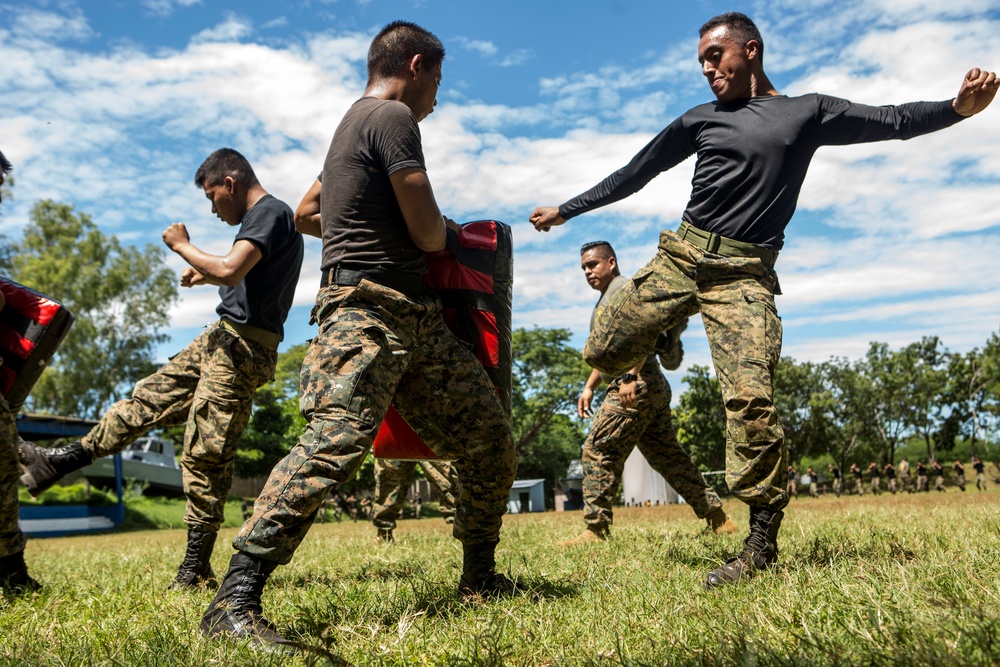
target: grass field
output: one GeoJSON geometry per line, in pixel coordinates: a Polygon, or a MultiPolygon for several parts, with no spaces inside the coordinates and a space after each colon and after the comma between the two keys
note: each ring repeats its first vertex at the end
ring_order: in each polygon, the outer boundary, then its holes
{"type": "MultiPolygon", "coordinates": [[[[722,590],[701,590],[705,572],[736,551],[743,536],[706,536],[687,506],[619,509],[613,539],[605,544],[561,550],[553,543],[576,535],[582,527],[580,512],[507,516],[498,559],[503,569],[534,591],[534,596],[483,603],[460,603],[455,594],[462,552],[441,520],[401,521],[395,546],[374,546],[371,526],[346,522],[316,525],[291,564],[276,571],[264,595],[265,612],[285,634],[316,648],[293,657],[258,654],[239,642],[202,641],[196,626],[211,596],[208,592],[166,593],[183,549],[183,530],[138,531],[105,536],[30,541],[26,554],[31,572],[46,585],[36,597],[0,601],[0,665],[254,665],[329,664],[323,652],[362,665],[1000,665],[1000,491],[961,493],[953,489],[949,493],[793,500],[782,527],[780,566],[751,582],[722,590]]],[[[224,529],[212,562],[217,572],[225,572],[233,529],[224,529]]],[[[748,511],[731,502],[726,507],[744,527],[748,511]]]]}

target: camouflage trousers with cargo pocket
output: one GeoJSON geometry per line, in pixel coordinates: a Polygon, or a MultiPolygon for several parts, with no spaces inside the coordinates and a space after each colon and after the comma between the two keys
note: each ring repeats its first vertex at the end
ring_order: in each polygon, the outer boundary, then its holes
{"type": "Polygon", "coordinates": [[[6,401],[0,395],[0,558],[12,555],[24,550],[26,542],[26,537],[19,527],[18,479],[21,473],[18,464],[18,439],[15,421],[16,413],[10,410],[6,401]]]}
{"type": "Polygon", "coordinates": [[[187,501],[184,522],[190,528],[205,532],[217,532],[224,519],[224,505],[231,488],[237,445],[249,421],[255,389],[272,379],[277,359],[277,352],[253,341],[248,340],[217,324],[201,334],[157,371],[137,383],[130,398],[115,403],[80,444],[96,458],[117,453],[154,428],[186,424],[181,461],[184,491],[187,501]]]}
{"type": "Polygon", "coordinates": [[[457,472],[448,461],[430,460],[423,461],[383,459],[377,458],[375,462],[375,496],[372,508],[372,524],[377,528],[383,530],[395,530],[397,520],[401,516],[406,497],[407,490],[417,466],[420,466],[425,477],[435,491],[439,500],[439,508],[445,522],[453,523],[457,497],[460,493],[457,472]]]}
{"type": "Polygon", "coordinates": [[[303,360],[300,385],[300,408],[308,423],[302,436],[289,454],[275,466],[255,504],[253,516],[244,523],[232,546],[260,559],[288,563],[310,527],[326,495],[354,475],[368,453],[390,403],[439,458],[453,461],[461,484],[453,528],[454,536],[467,545],[497,543],[517,465],[510,424],[500,399],[481,363],[445,328],[439,299],[428,295],[413,301],[396,291],[363,279],[358,286],[331,286],[320,290],[313,315],[320,327],[303,360]]]}
{"type": "Polygon", "coordinates": [[[669,385],[659,370],[651,373],[640,372],[636,388],[637,406],[628,409],[621,405],[618,392],[619,380],[613,380],[594,420],[583,448],[582,460],[584,476],[583,482],[584,518],[590,529],[603,533],[613,522],[612,502],[616,496],[626,460],[636,446],[649,463],[688,503],[699,518],[703,518],[714,510],[722,507],[722,502],[714,490],[709,487],[690,457],[678,444],[670,410],[671,393],[669,385]]]}
{"type": "Polygon", "coordinates": [[[674,231],[662,231],[656,256],[619,290],[599,315],[585,347],[584,358],[593,367],[613,376],[619,376],[650,354],[658,334],[700,311],[708,340],[727,415],[726,446],[727,450],[726,481],[734,496],[751,505],[780,511],[790,500],[782,482],[786,469],[783,435],[773,401],[772,376],[780,354],[782,329],[773,300],[778,276],[757,257],[728,257],[708,252],[682,240],[674,231]]]}

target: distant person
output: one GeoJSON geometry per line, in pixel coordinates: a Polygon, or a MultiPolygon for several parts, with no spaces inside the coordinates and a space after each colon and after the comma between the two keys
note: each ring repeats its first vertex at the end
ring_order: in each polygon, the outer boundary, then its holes
{"type": "Polygon", "coordinates": [[[888,461],[883,468],[883,472],[887,479],[887,486],[891,494],[895,495],[897,491],[897,472],[891,461],[888,461]]]}
{"type": "Polygon", "coordinates": [[[872,494],[878,496],[881,491],[881,473],[879,467],[875,461],[872,461],[868,467],[868,471],[872,494]]]}
{"type": "Polygon", "coordinates": [[[415,492],[412,503],[414,507],[414,515],[416,519],[421,519],[422,503],[422,498],[420,492],[415,492]]]}
{"type": "MultiPolygon", "coordinates": [[[[718,494],[709,486],[689,455],[679,446],[671,416],[671,390],[661,370],[652,344],[647,355],[626,373],[616,378],[593,369],[578,400],[578,416],[583,419],[592,416],[591,407],[595,391],[604,383],[608,384],[607,394],[595,415],[582,451],[584,512],[585,530],[577,538],[559,543],[561,547],[604,541],[609,536],[613,518],[613,500],[617,496],[626,460],[636,446],[648,462],[687,502],[698,517],[706,520],[708,530],[718,533],[736,532],[737,526],[727,517],[718,494]]],[[[609,301],[628,281],[620,272],[615,251],[607,241],[594,241],[581,246],[581,267],[588,284],[601,295],[592,311],[591,325],[609,301]]],[[[672,339],[663,353],[673,356],[678,367],[682,357],[679,331],[663,333],[663,337],[672,339]]]]}
{"type": "Polygon", "coordinates": [[[965,475],[965,469],[961,461],[956,459],[953,468],[956,474],[956,483],[961,491],[965,491],[966,482],[965,475]]]}
{"type": "Polygon", "coordinates": [[[917,465],[917,481],[916,488],[917,492],[929,492],[927,473],[927,467],[922,459],[919,459],[917,465]]]}
{"type": "Polygon", "coordinates": [[[902,457],[898,469],[902,490],[909,493],[914,493],[914,488],[910,470],[910,465],[906,457],[902,457]]]}
{"type": "Polygon", "coordinates": [[[860,496],[864,496],[863,479],[863,472],[856,462],[853,462],[850,469],[851,474],[853,474],[855,478],[855,492],[860,496]]]}
{"type": "Polygon", "coordinates": [[[807,475],[809,479],[809,491],[810,497],[817,498],[818,496],[818,475],[812,466],[809,466],[807,470],[807,475]]]}
{"type": "Polygon", "coordinates": [[[244,497],[241,501],[241,514],[244,521],[252,515],[252,511],[253,503],[249,499],[244,497]]]}
{"type": "Polygon", "coordinates": [[[64,447],[48,450],[24,442],[20,448],[22,479],[31,495],[37,496],[67,474],[120,451],[152,429],[186,423],[181,459],[186,507],[184,521],[188,528],[187,551],[170,589],[218,586],[210,561],[231,485],[237,446],[250,417],[255,389],[274,378],[278,346],[284,335],[283,325],[293,300],[303,256],[303,237],[295,230],[291,208],[265,191],[245,157],[231,148],[214,151],[195,172],[195,183],[211,202],[211,211],[227,224],[238,228],[232,247],[225,256],[210,255],[192,244],[185,224],[175,222],[162,233],[164,243],[190,265],[181,273],[181,286],[218,285],[221,302],[216,311],[220,319],[159,370],[136,384],[131,398],[115,403],[85,438],[64,447]]]}
{"type": "Polygon", "coordinates": [[[790,464],[787,469],[787,476],[786,493],[791,497],[797,497],[797,471],[790,464]]]}
{"type": "Polygon", "coordinates": [[[678,231],[662,231],[656,255],[611,302],[590,333],[583,355],[589,364],[614,377],[627,371],[650,350],[658,334],[700,311],[727,412],[727,483],[734,496],[750,506],[750,533],[740,553],[706,577],[705,586],[714,587],[739,580],[775,564],[778,554],[777,537],[788,497],[780,482],[786,465],[784,437],[773,400],[772,376],[780,355],[782,331],[774,300],[779,285],[774,266],[811,160],[819,147],[909,138],[947,128],[987,108],[1000,85],[994,73],[974,68],[963,77],[955,99],[875,107],[819,94],[789,97],[778,92],[763,69],[765,43],[752,19],[733,11],[708,20],[699,30],[698,59],[716,101],[695,107],[676,118],[626,165],[586,192],[556,207],[538,206],[529,217],[537,231],[546,231],[572,218],[624,199],[640,190],[661,173],[695,156],[691,194],[678,231]]]}
{"type": "MultiPolygon", "coordinates": [[[[406,501],[406,494],[417,466],[420,466],[425,478],[434,489],[439,499],[439,505],[442,516],[446,523],[453,524],[457,497],[459,491],[457,471],[450,462],[438,460],[417,461],[413,460],[396,460],[375,458],[375,496],[372,512],[372,523],[377,531],[376,541],[390,543],[394,541],[394,532],[406,501]]],[[[413,500],[415,518],[420,519],[422,500],[417,492],[413,500]]]]}
{"type": "Polygon", "coordinates": [[[843,487],[843,483],[841,470],[835,464],[829,464],[828,469],[833,481],[832,484],[834,492],[838,498],[840,497],[843,487]]]}
{"type": "Polygon", "coordinates": [[[943,466],[935,458],[931,463],[932,470],[935,477],[935,491],[944,492],[946,491],[944,483],[944,473],[943,466]]]}
{"type": "Polygon", "coordinates": [[[985,466],[981,459],[973,455],[972,460],[972,465],[976,472],[976,486],[977,490],[984,491],[986,490],[985,466]]]}

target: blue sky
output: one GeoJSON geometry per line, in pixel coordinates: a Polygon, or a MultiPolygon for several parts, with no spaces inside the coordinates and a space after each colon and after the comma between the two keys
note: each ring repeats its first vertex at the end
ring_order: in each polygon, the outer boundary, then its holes
{"type": "MultiPolygon", "coordinates": [[[[659,229],[676,227],[688,196],[691,160],[662,175],[634,197],[543,235],[533,231],[526,219],[535,204],[556,205],[585,190],[628,161],[658,130],[689,108],[712,99],[696,60],[697,28],[712,15],[733,9],[754,17],[764,34],[767,71],[778,89],[789,96],[818,91],[870,104],[949,99],[970,67],[1000,69],[1000,10],[994,0],[779,0],[768,2],[561,1],[480,3],[440,0],[253,2],[174,0],[0,3],[0,147],[15,165],[15,199],[3,202],[0,231],[17,239],[34,201],[44,197],[65,201],[90,214],[103,230],[133,244],[156,242],[169,223],[185,221],[196,244],[217,254],[227,251],[234,232],[212,216],[203,194],[192,183],[193,172],[208,153],[221,146],[233,146],[251,159],[265,188],[294,207],[315,177],[340,116],[363,90],[367,42],[383,24],[398,18],[416,21],[441,36],[448,50],[437,111],[421,125],[430,178],[444,213],[459,221],[493,218],[513,224],[515,241],[515,326],[568,326],[582,347],[595,295],[579,272],[579,244],[602,237],[615,243],[623,269],[634,272],[653,255],[659,229]]],[[[872,339],[898,346],[935,334],[953,351],[981,345],[1000,325],[1000,123],[1000,103],[980,115],[946,131],[910,141],[821,149],[813,163],[777,266],[783,290],[777,304],[784,321],[784,354],[803,360],[861,356],[872,339]]],[[[172,314],[171,340],[157,351],[161,360],[187,343],[214,315],[217,293],[206,287],[184,290],[172,314]]],[[[308,239],[305,263],[284,346],[312,337],[307,315],[318,284],[319,241],[308,239]]],[[[710,363],[703,331],[696,317],[686,334],[686,365],[710,363]]],[[[179,272],[184,262],[171,254],[171,266],[179,272]]]]}

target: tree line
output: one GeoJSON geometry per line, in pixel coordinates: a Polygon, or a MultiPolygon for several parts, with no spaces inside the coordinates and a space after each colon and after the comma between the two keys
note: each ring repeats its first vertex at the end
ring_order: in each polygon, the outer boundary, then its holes
{"type": "MultiPolygon", "coordinates": [[[[166,339],[170,308],[177,300],[177,276],[166,266],[166,252],[159,246],[131,247],[101,232],[88,215],[63,204],[44,199],[34,205],[21,240],[0,239],[0,273],[59,299],[78,317],[76,323],[26,404],[26,411],[96,419],[115,401],[127,396],[133,384],[155,370],[154,349],[166,339]]],[[[790,461],[828,455],[842,467],[850,460],[895,461],[898,447],[914,440],[923,442],[928,458],[953,449],[957,441],[967,440],[973,454],[982,451],[1000,423],[1000,334],[993,332],[984,344],[965,353],[949,352],[937,337],[927,337],[894,351],[885,343],[873,342],[862,359],[835,358],[819,363],[780,359],[774,378],[775,401],[781,417],[790,461]]],[[[512,428],[519,455],[519,478],[545,478],[550,493],[579,453],[589,424],[576,416],[576,401],[590,370],[571,343],[572,331],[562,328],[532,328],[513,331],[513,381],[512,428]]],[[[298,375],[307,344],[301,343],[280,353],[275,380],[256,391],[254,413],[237,454],[237,475],[263,476],[295,443],[305,424],[298,410],[298,375]]],[[[726,418],[719,385],[708,366],[689,366],[683,379],[687,386],[674,412],[679,440],[703,470],[724,470],[726,418]]],[[[373,484],[370,460],[351,485],[369,489],[373,484]]],[[[182,426],[166,433],[179,444],[182,426]]]]}

